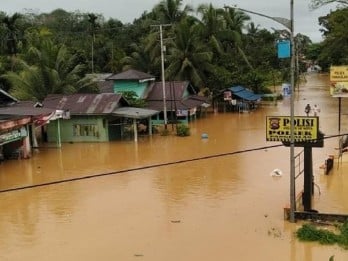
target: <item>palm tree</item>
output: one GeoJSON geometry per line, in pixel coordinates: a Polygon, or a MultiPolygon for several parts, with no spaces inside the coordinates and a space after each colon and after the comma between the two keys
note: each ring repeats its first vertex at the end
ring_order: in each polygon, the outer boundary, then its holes
{"type": "Polygon", "coordinates": [[[244,27],[246,22],[250,20],[250,17],[243,12],[232,8],[226,8],[224,14],[224,30],[223,34],[225,46],[227,47],[227,50],[231,48],[234,49],[234,47],[242,57],[250,69],[254,69],[242,48],[243,42],[243,38],[242,40],[243,35],[242,30],[244,27]]]}
{"type": "Polygon", "coordinates": [[[202,36],[204,42],[208,43],[211,48],[218,53],[222,54],[222,49],[221,42],[219,38],[223,24],[223,9],[215,9],[212,4],[206,5],[208,4],[203,4],[198,7],[197,12],[201,15],[201,19],[200,23],[199,30],[202,36]]]}
{"type": "Polygon", "coordinates": [[[188,12],[193,11],[192,7],[188,5],[184,6],[184,7],[181,11],[182,4],[182,0],[162,0],[159,4],[154,7],[154,12],[160,14],[161,19],[161,23],[169,24],[173,24],[177,23],[183,19],[188,13],[188,12]]]}
{"type": "Polygon", "coordinates": [[[28,49],[27,55],[22,59],[18,58],[17,61],[21,69],[19,73],[9,72],[2,76],[10,82],[12,86],[10,90],[11,94],[19,99],[26,100],[42,101],[48,94],[55,94],[59,93],[68,94],[79,92],[96,91],[96,87],[92,83],[90,79],[83,77],[85,69],[84,65],[76,63],[76,56],[70,53],[67,48],[63,45],[58,46],[54,45],[52,41],[48,39],[43,39],[38,47],[33,45],[28,49]]]}
{"type": "Polygon", "coordinates": [[[132,50],[133,48],[133,52],[128,56],[126,56],[120,60],[123,65],[123,70],[130,69],[130,68],[134,69],[148,73],[152,73],[155,72],[154,67],[156,63],[151,57],[149,53],[149,52],[146,51],[144,40],[142,40],[139,44],[133,43],[131,45],[132,50]]]}
{"type": "Polygon", "coordinates": [[[188,80],[196,87],[203,87],[205,80],[204,76],[206,72],[210,72],[214,69],[211,63],[212,59],[212,54],[203,43],[199,40],[196,29],[197,25],[191,23],[187,18],[175,27],[175,38],[168,51],[169,52],[168,59],[168,66],[166,70],[166,75],[168,79],[179,80],[188,80]]]}

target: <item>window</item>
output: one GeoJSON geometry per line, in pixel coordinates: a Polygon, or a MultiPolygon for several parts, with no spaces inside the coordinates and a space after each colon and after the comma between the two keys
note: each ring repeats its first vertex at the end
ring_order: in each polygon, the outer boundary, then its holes
{"type": "Polygon", "coordinates": [[[73,136],[86,136],[99,137],[99,135],[98,126],[95,124],[74,124],[73,127],[73,136]]]}

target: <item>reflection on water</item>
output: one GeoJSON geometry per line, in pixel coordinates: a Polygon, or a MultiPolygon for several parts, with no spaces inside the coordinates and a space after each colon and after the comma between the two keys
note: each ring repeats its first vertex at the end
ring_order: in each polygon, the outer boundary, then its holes
{"type": "MultiPolygon", "coordinates": [[[[154,261],[201,260],[287,260],[291,261],[328,260],[331,255],[335,255],[335,260],[348,260],[348,253],[336,246],[322,246],[315,243],[304,243],[296,240],[293,233],[302,223],[291,224],[283,220],[283,207],[289,202],[289,147],[265,148],[277,144],[265,141],[265,117],[271,115],[289,115],[289,100],[284,100],[276,106],[263,107],[252,113],[241,113],[212,114],[191,124],[191,137],[161,136],[141,137],[137,144],[131,141],[96,144],[63,144],[61,149],[39,149],[30,160],[4,162],[0,167],[0,190],[10,188],[56,181],[165,163],[179,162],[156,167],[92,178],[0,194],[0,234],[0,260],[149,260],[154,261]],[[270,172],[277,167],[283,171],[283,177],[271,177],[270,172]],[[208,134],[208,139],[201,139],[202,132],[208,134]],[[184,160],[206,157],[201,160],[186,161],[184,160]],[[227,154],[220,157],[207,157],[220,154],[227,154]],[[248,153],[230,153],[246,151],[248,153]]],[[[339,212],[348,213],[348,198],[345,192],[347,187],[346,174],[335,166],[332,174],[325,177],[318,168],[337,146],[337,139],[325,140],[325,148],[313,149],[315,182],[320,186],[320,195],[316,189],[314,197],[314,207],[323,212],[339,212]]],[[[337,134],[337,101],[329,96],[326,79],[313,75],[296,97],[295,115],[304,115],[304,108],[307,103],[317,103],[321,106],[320,125],[322,130],[327,136],[337,134]]],[[[346,130],[346,123],[343,118],[341,130],[346,130]]]]}

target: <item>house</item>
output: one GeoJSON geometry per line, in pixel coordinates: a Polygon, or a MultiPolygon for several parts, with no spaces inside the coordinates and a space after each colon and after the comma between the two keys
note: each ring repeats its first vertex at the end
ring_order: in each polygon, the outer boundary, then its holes
{"type": "Polygon", "coordinates": [[[150,118],[154,115],[158,113],[157,111],[138,108],[128,107],[128,103],[120,94],[110,93],[90,94],[82,93],[69,95],[55,94],[49,95],[44,99],[43,104],[44,108],[49,108],[65,112],[66,117],[60,117],[65,119],[55,121],[47,125],[46,133],[48,142],[103,142],[122,139],[129,134],[134,135],[134,140],[137,141],[138,124],[139,120],[148,120],[149,132],[147,133],[152,134],[152,130],[150,118]]]}
{"type": "Polygon", "coordinates": [[[186,81],[166,81],[164,87],[162,82],[155,82],[155,76],[132,69],[106,78],[104,82],[98,82],[100,91],[105,93],[110,92],[117,93],[130,92],[134,92],[139,99],[143,99],[145,102],[145,108],[160,111],[160,113],[153,116],[151,121],[155,124],[163,124],[165,120],[165,116],[168,121],[182,121],[187,122],[196,118],[202,111],[209,106],[207,98],[197,95],[196,91],[190,83],[186,81]],[[112,84],[109,83],[111,80],[112,84]]]}
{"type": "Polygon", "coordinates": [[[216,101],[217,105],[219,111],[229,111],[248,112],[256,108],[258,104],[261,100],[262,94],[256,94],[251,90],[242,86],[238,85],[223,90],[213,99],[216,101]]]}
{"type": "Polygon", "coordinates": [[[51,116],[54,112],[54,110],[41,108],[36,107],[34,102],[28,102],[26,101],[22,102],[13,97],[6,92],[0,89],[0,160],[15,158],[29,158],[31,155],[31,148],[36,146],[36,140],[35,131],[38,126],[37,123],[51,116]]]}
{"type": "MultiPolygon", "coordinates": [[[[110,76],[105,79],[106,82],[113,82],[112,89],[112,93],[134,92],[140,100],[145,98],[146,92],[150,84],[155,81],[155,77],[149,74],[145,73],[132,69],[116,74],[110,76]]],[[[104,88],[104,92],[106,92],[104,88]]],[[[106,85],[107,83],[103,84],[106,85]]],[[[110,89],[107,90],[110,91],[110,89]]]]}
{"type": "Polygon", "coordinates": [[[162,112],[160,114],[156,115],[152,118],[155,124],[162,123],[164,118],[164,107],[167,114],[167,118],[168,122],[188,122],[193,120],[197,118],[209,105],[206,97],[201,96],[197,95],[196,91],[191,84],[187,81],[171,81],[169,82],[165,82],[164,89],[162,82],[155,82],[149,86],[149,91],[146,97],[146,107],[152,109],[157,110],[162,112]],[[165,91],[165,100],[163,97],[163,90],[165,91]]]}

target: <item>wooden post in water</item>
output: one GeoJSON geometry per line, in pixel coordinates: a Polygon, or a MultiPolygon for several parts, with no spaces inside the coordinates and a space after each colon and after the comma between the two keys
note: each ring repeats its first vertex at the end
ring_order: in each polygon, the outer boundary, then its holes
{"type": "Polygon", "coordinates": [[[304,186],[303,199],[303,203],[304,211],[311,211],[312,209],[312,205],[313,185],[313,175],[312,154],[312,146],[304,146],[304,186]]]}

